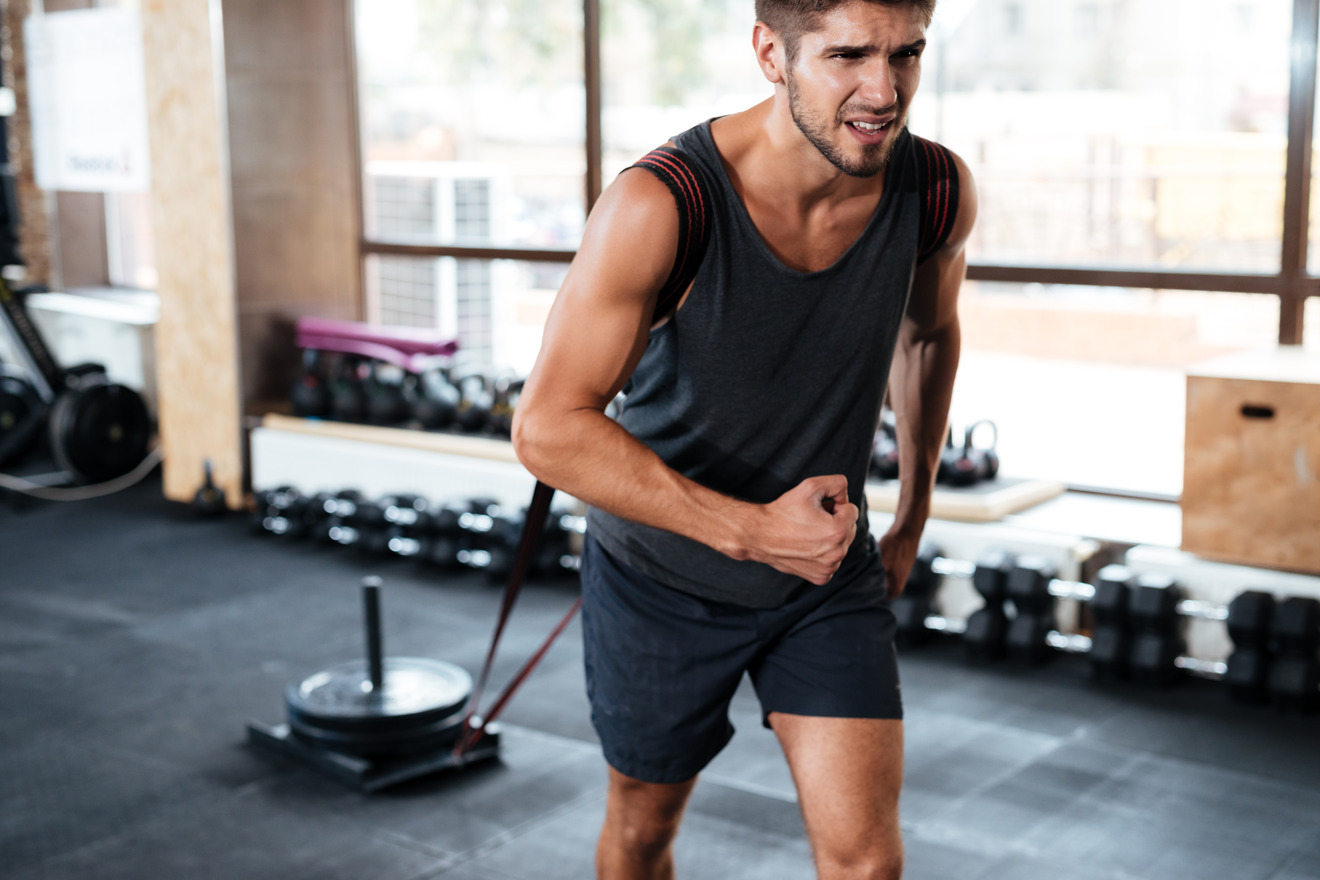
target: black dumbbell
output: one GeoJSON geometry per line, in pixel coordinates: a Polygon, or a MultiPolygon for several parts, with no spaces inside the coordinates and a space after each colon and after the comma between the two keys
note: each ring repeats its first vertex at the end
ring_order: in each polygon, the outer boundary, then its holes
{"type": "Polygon", "coordinates": [[[351,543],[347,530],[352,528],[347,522],[357,514],[358,506],[365,502],[359,490],[346,489],[336,493],[318,493],[312,497],[306,511],[306,516],[312,538],[317,542],[341,544],[351,543]]]}
{"type": "Polygon", "coordinates": [[[1013,566],[1013,556],[1002,550],[989,550],[974,563],[943,557],[934,544],[925,544],[920,550],[902,595],[891,605],[898,623],[900,639],[909,644],[925,641],[933,631],[962,635],[970,656],[981,661],[996,659],[1004,654],[1008,620],[1004,604],[1007,577],[1013,566]],[[944,577],[968,578],[985,600],[985,605],[964,622],[932,613],[934,594],[944,577]]]}
{"type": "Polygon", "coordinates": [[[309,525],[306,514],[310,501],[299,493],[295,487],[285,485],[271,490],[264,490],[254,493],[256,501],[253,518],[253,528],[259,532],[294,539],[307,536],[309,525]]]}
{"type": "Polygon", "coordinates": [[[1269,691],[1274,703],[1280,708],[1303,712],[1314,711],[1320,704],[1320,601],[1314,598],[1292,597],[1276,604],[1271,616],[1270,639],[1275,652],[1269,673],[1269,691]]]}
{"type": "Polygon", "coordinates": [[[417,534],[399,538],[391,549],[400,555],[416,557],[427,563],[449,571],[458,570],[462,567],[457,558],[458,551],[464,547],[465,538],[462,530],[458,525],[460,517],[467,511],[450,505],[442,505],[438,507],[432,506],[420,517],[415,529],[417,534]]]}
{"type": "Polygon", "coordinates": [[[1228,658],[1224,681],[1229,694],[1236,702],[1263,703],[1269,701],[1269,673],[1271,654],[1269,649],[1270,627],[1275,604],[1274,595],[1263,591],[1249,590],[1234,598],[1230,604],[1227,627],[1235,649],[1228,658]]]}
{"type": "Polygon", "coordinates": [[[580,569],[580,558],[573,546],[575,537],[585,534],[585,518],[562,510],[551,510],[541,533],[532,568],[536,575],[543,577],[553,577],[576,572],[580,569]]]}
{"type": "Polygon", "coordinates": [[[925,542],[920,545],[918,554],[905,584],[903,592],[889,604],[896,621],[898,639],[901,645],[909,645],[926,641],[934,637],[934,631],[927,626],[926,619],[932,615],[934,595],[942,579],[934,570],[936,562],[943,559],[941,549],[933,543],[925,542]]]}

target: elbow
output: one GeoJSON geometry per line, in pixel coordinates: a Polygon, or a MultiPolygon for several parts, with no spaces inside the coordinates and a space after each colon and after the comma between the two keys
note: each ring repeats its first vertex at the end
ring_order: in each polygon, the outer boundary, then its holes
{"type": "Polygon", "coordinates": [[[554,474],[558,453],[563,444],[562,420],[556,418],[545,409],[521,403],[515,410],[511,430],[511,438],[515,454],[522,465],[539,480],[550,482],[554,474]]]}
{"type": "Polygon", "coordinates": [[[539,478],[539,454],[541,443],[539,421],[536,414],[526,406],[520,406],[515,409],[512,423],[511,436],[514,451],[520,463],[539,478]]]}

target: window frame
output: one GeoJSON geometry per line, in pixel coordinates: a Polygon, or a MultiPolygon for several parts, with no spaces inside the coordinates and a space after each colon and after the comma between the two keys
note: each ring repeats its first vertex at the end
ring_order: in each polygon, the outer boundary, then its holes
{"type": "MultiPolygon", "coordinates": [[[[1280,301],[1279,344],[1301,345],[1307,298],[1320,295],[1320,276],[1308,273],[1308,260],[1313,138],[1317,82],[1317,48],[1320,29],[1320,0],[1293,0],[1286,165],[1280,271],[1276,273],[1225,273],[1135,269],[1097,266],[971,263],[967,268],[968,280],[1261,294],[1276,296],[1280,301]]],[[[589,212],[602,191],[603,138],[602,133],[601,0],[583,0],[583,66],[585,93],[585,208],[589,212]]],[[[406,243],[362,235],[358,257],[363,265],[368,256],[381,254],[472,259],[507,259],[540,262],[571,262],[575,249],[541,249],[406,243]]],[[[352,82],[354,111],[361,104],[354,42],[352,82]]]]}

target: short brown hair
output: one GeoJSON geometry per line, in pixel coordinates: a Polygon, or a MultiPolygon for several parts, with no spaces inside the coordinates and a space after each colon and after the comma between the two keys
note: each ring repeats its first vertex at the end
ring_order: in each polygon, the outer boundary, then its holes
{"type": "MultiPolygon", "coordinates": [[[[802,35],[811,31],[821,16],[838,6],[854,0],[755,0],[755,16],[783,39],[788,63],[792,65],[796,59],[802,35]]],[[[937,0],[861,0],[887,6],[914,6],[922,12],[928,26],[932,19],[937,0]]]]}

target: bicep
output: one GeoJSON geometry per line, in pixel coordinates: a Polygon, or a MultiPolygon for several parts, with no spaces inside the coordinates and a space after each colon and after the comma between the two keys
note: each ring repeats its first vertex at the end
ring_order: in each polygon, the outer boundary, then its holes
{"type": "Polygon", "coordinates": [[[587,223],[581,246],[569,269],[547,319],[541,350],[520,403],[560,410],[587,407],[603,409],[625,383],[645,350],[657,294],[671,270],[678,238],[678,211],[666,186],[649,173],[634,169],[621,175],[602,196],[587,223]]]}

